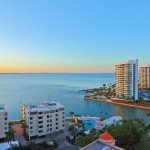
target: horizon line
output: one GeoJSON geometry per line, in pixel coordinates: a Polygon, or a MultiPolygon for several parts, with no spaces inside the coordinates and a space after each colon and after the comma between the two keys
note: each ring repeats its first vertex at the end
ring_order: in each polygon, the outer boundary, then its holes
{"type": "Polygon", "coordinates": [[[0,72],[0,74],[95,74],[104,73],[102,74],[109,73],[116,73],[114,72],[0,72]]]}

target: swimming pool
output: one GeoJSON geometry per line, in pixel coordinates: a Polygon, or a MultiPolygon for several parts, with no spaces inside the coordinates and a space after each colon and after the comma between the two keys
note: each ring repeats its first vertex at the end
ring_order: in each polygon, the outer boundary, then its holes
{"type": "Polygon", "coordinates": [[[95,125],[95,121],[91,119],[92,120],[83,120],[84,125],[87,130],[88,128],[88,130],[93,128],[95,125]]]}

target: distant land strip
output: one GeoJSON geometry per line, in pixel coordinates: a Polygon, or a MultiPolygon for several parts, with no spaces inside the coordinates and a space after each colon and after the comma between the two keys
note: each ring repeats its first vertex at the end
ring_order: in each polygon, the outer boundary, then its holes
{"type": "Polygon", "coordinates": [[[128,107],[132,107],[140,109],[150,110],[150,107],[140,106],[129,104],[127,104],[115,102],[110,101],[101,99],[91,98],[84,97],[84,100],[92,100],[100,102],[110,103],[116,105],[120,105],[128,107]]]}

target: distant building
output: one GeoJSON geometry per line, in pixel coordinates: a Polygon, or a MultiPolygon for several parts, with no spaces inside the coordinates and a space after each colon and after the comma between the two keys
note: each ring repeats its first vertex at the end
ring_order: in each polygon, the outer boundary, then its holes
{"type": "Polygon", "coordinates": [[[150,88],[150,65],[145,66],[141,67],[140,68],[140,78],[139,82],[140,86],[141,89],[150,88]]]}
{"type": "Polygon", "coordinates": [[[129,98],[129,99],[133,97],[134,97],[135,100],[139,99],[138,98],[138,60],[129,60],[129,61],[115,65],[115,86],[116,96],[124,98],[129,98]]]}
{"type": "Polygon", "coordinates": [[[57,102],[51,101],[53,102],[32,103],[28,104],[22,104],[22,119],[25,120],[26,125],[28,126],[26,130],[29,136],[29,138],[43,136],[53,132],[56,131],[64,130],[65,128],[65,110],[64,106],[57,102]]]}
{"type": "Polygon", "coordinates": [[[81,150],[126,150],[117,146],[115,146],[115,141],[111,135],[107,132],[104,132],[104,133],[100,135],[99,139],[95,141],[80,149],[81,150]]]}
{"type": "Polygon", "coordinates": [[[4,104],[0,104],[0,140],[4,140],[6,138],[6,134],[5,134],[8,130],[8,112],[4,104]]]}

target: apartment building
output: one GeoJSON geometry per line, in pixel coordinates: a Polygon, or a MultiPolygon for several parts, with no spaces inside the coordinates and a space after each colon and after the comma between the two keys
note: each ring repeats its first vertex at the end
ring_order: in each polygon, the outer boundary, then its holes
{"type": "Polygon", "coordinates": [[[38,102],[36,103],[22,104],[22,119],[25,120],[25,121],[27,125],[28,126],[26,130],[29,136],[29,138],[34,137],[38,137],[46,135],[55,131],[65,130],[65,110],[64,106],[57,102],[51,101],[53,102],[41,102],[43,103],[38,102]]]}
{"type": "Polygon", "coordinates": [[[145,66],[141,67],[140,68],[140,78],[139,82],[140,86],[141,89],[150,88],[150,65],[145,66]]]}
{"type": "Polygon", "coordinates": [[[4,141],[3,140],[5,139],[6,135],[5,133],[7,132],[9,128],[8,127],[8,112],[4,104],[0,104],[0,140],[4,141]]]}
{"type": "Polygon", "coordinates": [[[129,98],[129,99],[133,97],[134,97],[135,100],[139,99],[138,98],[138,61],[137,59],[135,60],[129,60],[126,62],[118,64],[115,65],[115,86],[116,96],[125,98],[129,98]]]}

